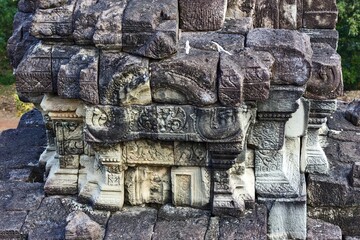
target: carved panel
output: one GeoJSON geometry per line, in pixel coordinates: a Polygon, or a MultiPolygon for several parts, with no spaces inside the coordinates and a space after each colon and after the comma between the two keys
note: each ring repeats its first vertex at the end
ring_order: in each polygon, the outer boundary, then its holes
{"type": "Polygon", "coordinates": [[[84,151],[83,132],[83,125],[81,122],[75,121],[66,121],[58,122],[59,121],[55,122],[56,137],[56,141],[57,153],[61,155],[75,155],[82,154],[84,151]]]}
{"type": "Polygon", "coordinates": [[[188,142],[175,142],[174,145],[174,153],[175,165],[184,166],[206,166],[209,164],[208,159],[208,155],[206,145],[202,143],[188,142]]]}
{"type": "Polygon", "coordinates": [[[172,192],[173,196],[173,204],[176,206],[190,206],[201,207],[209,203],[210,195],[210,173],[207,169],[203,168],[191,167],[173,167],[171,171],[172,192]]]}
{"type": "Polygon", "coordinates": [[[174,148],[173,143],[155,141],[145,140],[139,140],[137,141],[124,142],[124,146],[123,157],[127,163],[131,165],[134,164],[141,164],[162,165],[174,165],[174,148]]]}
{"type": "Polygon", "coordinates": [[[60,168],[65,169],[78,169],[79,167],[79,155],[59,155],[59,158],[60,168]]]}
{"type": "Polygon", "coordinates": [[[294,197],[299,196],[300,192],[300,142],[298,138],[292,139],[288,138],[285,145],[281,150],[267,150],[255,151],[255,164],[256,186],[256,191],[260,196],[269,197],[294,197]]]}
{"type": "Polygon", "coordinates": [[[146,106],[118,107],[106,106],[88,107],[86,113],[86,122],[87,126],[85,130],[87,142],[96,142],[103,141],[108,143],[121,141],[134,140],[142,138],[157,140],[175,140],[203,142],[242,142],[244,136],[243,131],[246,131],[254,112],[244,108],[227,108],[223,107],[205,108],[198,108],[190,106],[164,106],[150,105],[146,106]]]}
{"type": "Polygon", "coordinates": [[[135,168],[129,168],[126,172],[125,183],[128,200],[132,205],[137,205],[147,203],[153,203],[164,204],[170,202],[171,196],[170,169],[162,167],[139,167],[135,168]]]}

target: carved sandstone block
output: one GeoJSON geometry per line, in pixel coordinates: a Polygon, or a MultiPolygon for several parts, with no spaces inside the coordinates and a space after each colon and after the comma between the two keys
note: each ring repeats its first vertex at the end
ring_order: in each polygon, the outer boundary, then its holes
{"type": "Polygon", "coordinates": [[[303,27],[311,29],[335,29],[338,17],[338,12],[336,4],[336,0],[330,0],[326,1],[322,0],[305,0],[303,7],[304,11],[303,16],[303,27]]]}
{"type": "Polygon", "coordinates": [[[300,141],[298,138],[290,139],[290,138],[286,140],[284,147],[280,150],[267,150],[255,151],[255,165],[256,187],[257,194],[264,197],[295,197],[299,196],[300,192],[300,141]]]}
{"type": "Polygon", "coordinates": [[[226,16],[227,18],[236,19],[241,19],[245,17],[253,18],[255,13],[256,0],[229,0],[227,4],[227,9],[226,16]]]}
{"type": "Polygon", "coordinates": [[[139,0],[130,0],[124,12],[122,28],[123,30],[122,40],[123,46],[123,51],[130,53],[155,59],[160,59],[168,57],[177,51],[178,33],[178,4],[176,0],[157,0],[150,2],[146,2],[139,0]]]}
{"type": "Polygon", "coordinates": [[[64,40],[72,38],[73,28],[73,12],[76,2],[75,0],[65,1],[60,1],[55,0],[53,4],[47,1],[40,1],[40,8],[37,9],[35,14],[33,20],[31,28],[31,34],[36,37],[42,39],[59,39],[64,40]],[[66,2],[66,4],[63,3],[66,2]]]}
{"type": "Polygon", "coordinates": [[[133,141],[125,142],[124,144],[123,157],[127,163],[127,164],[132,165],[148,164],[151,165],[174,165],[174,147],[173,143],[156,141],[144,140],[139,140],[137,141],[133,141]]]}
{"type": "Polygon", "coordinates": [[[356,126],[360,126],[360,100],[353,100],[348,106],[345,112],[345,118],[349,121],[354,125],[356,126]]]}
{"type": "Polygon", "coordinates": [[[29,48],[37,43],[37,39],[35,37],[31,36],[29,32],[33,16],[32,14],[28,13],[17,12],[14,17],[13,27],[13,31],[12,35],[9,39],[7,44],[7,51],[10,61],[11,65],[15,68],[17,67],[28,50],[29,48]]]}
{"type": "MultiPolygon", "coordinates": [[[[96,46],[100,48],[111,49],[121,49],[122,45],[122,27],[123,15],[127,2],[126,0],[120,0],[122,1],[105,2],[101,1],[96,5],[106,5],[100,10],[101,13],[97,20],[95,27],[95,31],[93,36],[93,40],[96,46]]],[[[94,11],[99,11],[97,9],[94,11]]]]}
{"type": "Polygon", "coordinates": [[[312,73],[310,80],[308,81],[306,91],[304,96],[311,99],[333,99],[343,94],[342,68],[341,67],[341,58],[331,46],[327,44],[311,44],[314,52],[312,60],[313,64],[312,73]]]}
{"type": "Polygon", "coordinates": [[[169,202],[171,198],[171,190],[170,169],[162,167],[139,167],[135,168],[130,168],[126,171],[125,182],[126,190],[129,202],[133,205],[137,205],[146,203],[150,203],[165,204],[169,202]]]}
{"type": "Polygon", "coordinates": [[[339,35],[338,31],[337,31],[333,29],[301,29],[301,32],[303,32],[310,36],[311,43],[320,43],[329,44],[332,48],[336,50],[338,46],[339,35]]]}
{"type": "Polygon", "coordinates": [[[100,59],[99,87],[100,103],[106,105],[122,105],[139,104],[143,105],[151,103],[150,81],[149,80],[148,63],[147,59],[131,55],[126,53],[110,52],[102,52],[100,59]]]}
{"type": "Polygon", "coordinates": [[[39,43],[33,47],[29,51],[18,66],[15,73],[16,79],[17,91],[22,92],[53,92],[52,74],[52,70],[51,55],[52,47],[48,45],[44,45],[39,43]]]}
{"type": "Polygon", "coordinates": [[[208,166],[209,162],[207,148],[206,149],[206,144],[202,143],[188,142],[175,142],[174,145],[174,153],[175,165],[182,166],[208,166]]]}
{"type": "Polygon", "coordinates": [[[84,150],[84,145],[82,136],[83,132],[83,126],[81,122],[77,121],[58,121],[56,122],[55,123],[55,127],[57,144],[56,145],[57,149],[57,153],[63,155],[75,155],[82,154],[84,150]]]}
{"type": "Polygon", "coordinates": [[[88,107],[86,111],[86,139],[90,142],[99,142],[103,141],[109,143],[132,140],[143,138],[157,140],[173,140],[204,142],[242,142],[249,126],[249,120],[253,117],[253,112],[245,108],[227,108],[223,107],[207,108],[198,108],[190,106],[164,106],[151,105],[147,106],[118,107],[110,106],[104,106],[88,107]]]}
{"type": "Polygon", "coordinates": [[[273,84],[286,85],[291,84],[301,86],[305,84],[309,80],[311,73],[311,60],[313,52],[311,48],[310,39],[307,35],[294,31],[279,29],[281,30],[265,29],[255,29],[250,31],[247,38],[246,46],[258,51],[267,51],[271,53],[275,59],[272,82],[273,84]]]}
{"type": "Polygon", "coordinates": [[[97,80],[98,70],[97,72],[98,64],[98,52],[94,49],[82,49],[71,57],[68,63],[61,65],[58,74],[57,88],[59,96],[67,98],[76,98],[81,99],[84,95],[84,98],[94,104],[96,104],[99,102],[98,97],[98,85],[97,80]]]}
{"type": "Polygon", "coordinates": [[[204,168],[192,167],[173,167],[171,170],[172,196],[172,201],[175,206],[185,206],[202,207],[209,203],[210,197],[210,171],[204,168]]]}
{"type": "Polygon", "coordinates": [[[180,22],[180,28],[185,31],[212,31],[220,29],[223,25],[225,19],[226,7],[227,1],[223,0],[214,0],[210,1],[202,0],[179,0],[180,22]]]}

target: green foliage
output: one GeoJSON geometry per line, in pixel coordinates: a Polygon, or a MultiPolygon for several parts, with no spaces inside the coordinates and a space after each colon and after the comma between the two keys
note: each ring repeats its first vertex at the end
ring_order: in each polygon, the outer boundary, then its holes
{"type": "Polygon", "coordinates": [[[0,35],[0,84],[5,85],[13,84],[16,81],[12,73],[12,68],[9,63],[9,59],[7,58],[6,49],[7,40],[11,36],[12,30],[13,17],[16,12],[17,8],[17,0],[0,0],[0,30],[1,28],[0,35]]]}
{"type": "Polygon", "coordinates": [[[31,103],[25,103],[20,100],[18,95],[15,93],[14,92],[13,97],[16,105],[17,115],[18,117],[22,116],[25,113],[33,109],[34,107],[35,106],[31,103]]]}
{"type": "Polygon", "coordinates": [[[337,27],[340,35],[338,52],[342,57],[342,63],[344,82],[346,90],[360,89],[360,24],[360,0],[338,0],[339,16],[339,21],[337,27]]]}

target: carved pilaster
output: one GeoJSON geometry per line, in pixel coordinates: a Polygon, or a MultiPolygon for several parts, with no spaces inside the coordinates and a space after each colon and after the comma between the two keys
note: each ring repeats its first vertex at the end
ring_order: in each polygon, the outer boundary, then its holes
{"type": "Polygon", "coordinates": [[[225,214],[239,216],[245,209],[245,204],[244,200],[240,196],[234,194],[234,187],[230,183],[230,170],[236,162],[238,157],[242,150],[241,144],[235,143],[229,143],[225,144],[209,144],[209,153],[211,162],[212,174],[212,192],[213,196],[212,201],[212,210],[213,214],[217,215],[221,215],[225,214]]]}
{"type": "Polygon", "coordinates": [[[326,122],[326,118],[331,115],[332,112],[336,110],[336,100],[310,100],[310,110],[308,128],[307,133],[303,139],[302,158],[302,163],[303,167],[307,173],[321,173],[326,174],[329,170],[329,164],[326,156],[320,144],[319,139],[319,130],[326,122]]]}

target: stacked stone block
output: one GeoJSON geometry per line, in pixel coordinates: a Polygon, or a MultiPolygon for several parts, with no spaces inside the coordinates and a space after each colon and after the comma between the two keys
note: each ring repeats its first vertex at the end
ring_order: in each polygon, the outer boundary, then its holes
{"type": "Polygon", "coordinates": [[[328,169],[327,159],[319,143],[318,131],[336,105],[335,98],[343,92],[340,58],[336,51],[338,33],[334,30],[337,19],[336,2],[319,0],[210,0],[157,0],[150,2],[138,0],[75,0],[63,1],[21,0],[14,24],[14,34],[9,41],[8,50],[15,69],[18,91],[24,100],[35,102],[43,95],[41,106],[48,123],[49,146],[41,159],[49,170],[44,190],[49,194],[77,194],[79,201],[88,202],[101,209],[121,209],[123,205],[164,204],[171,202],[176,206],[188,206],[211,209],[214,215],[241,215],[258,201],[268,207],[268,237],[272,239],[283,238],[306,238],[306,197],[305,172],[327,173],[328,169]]]}

